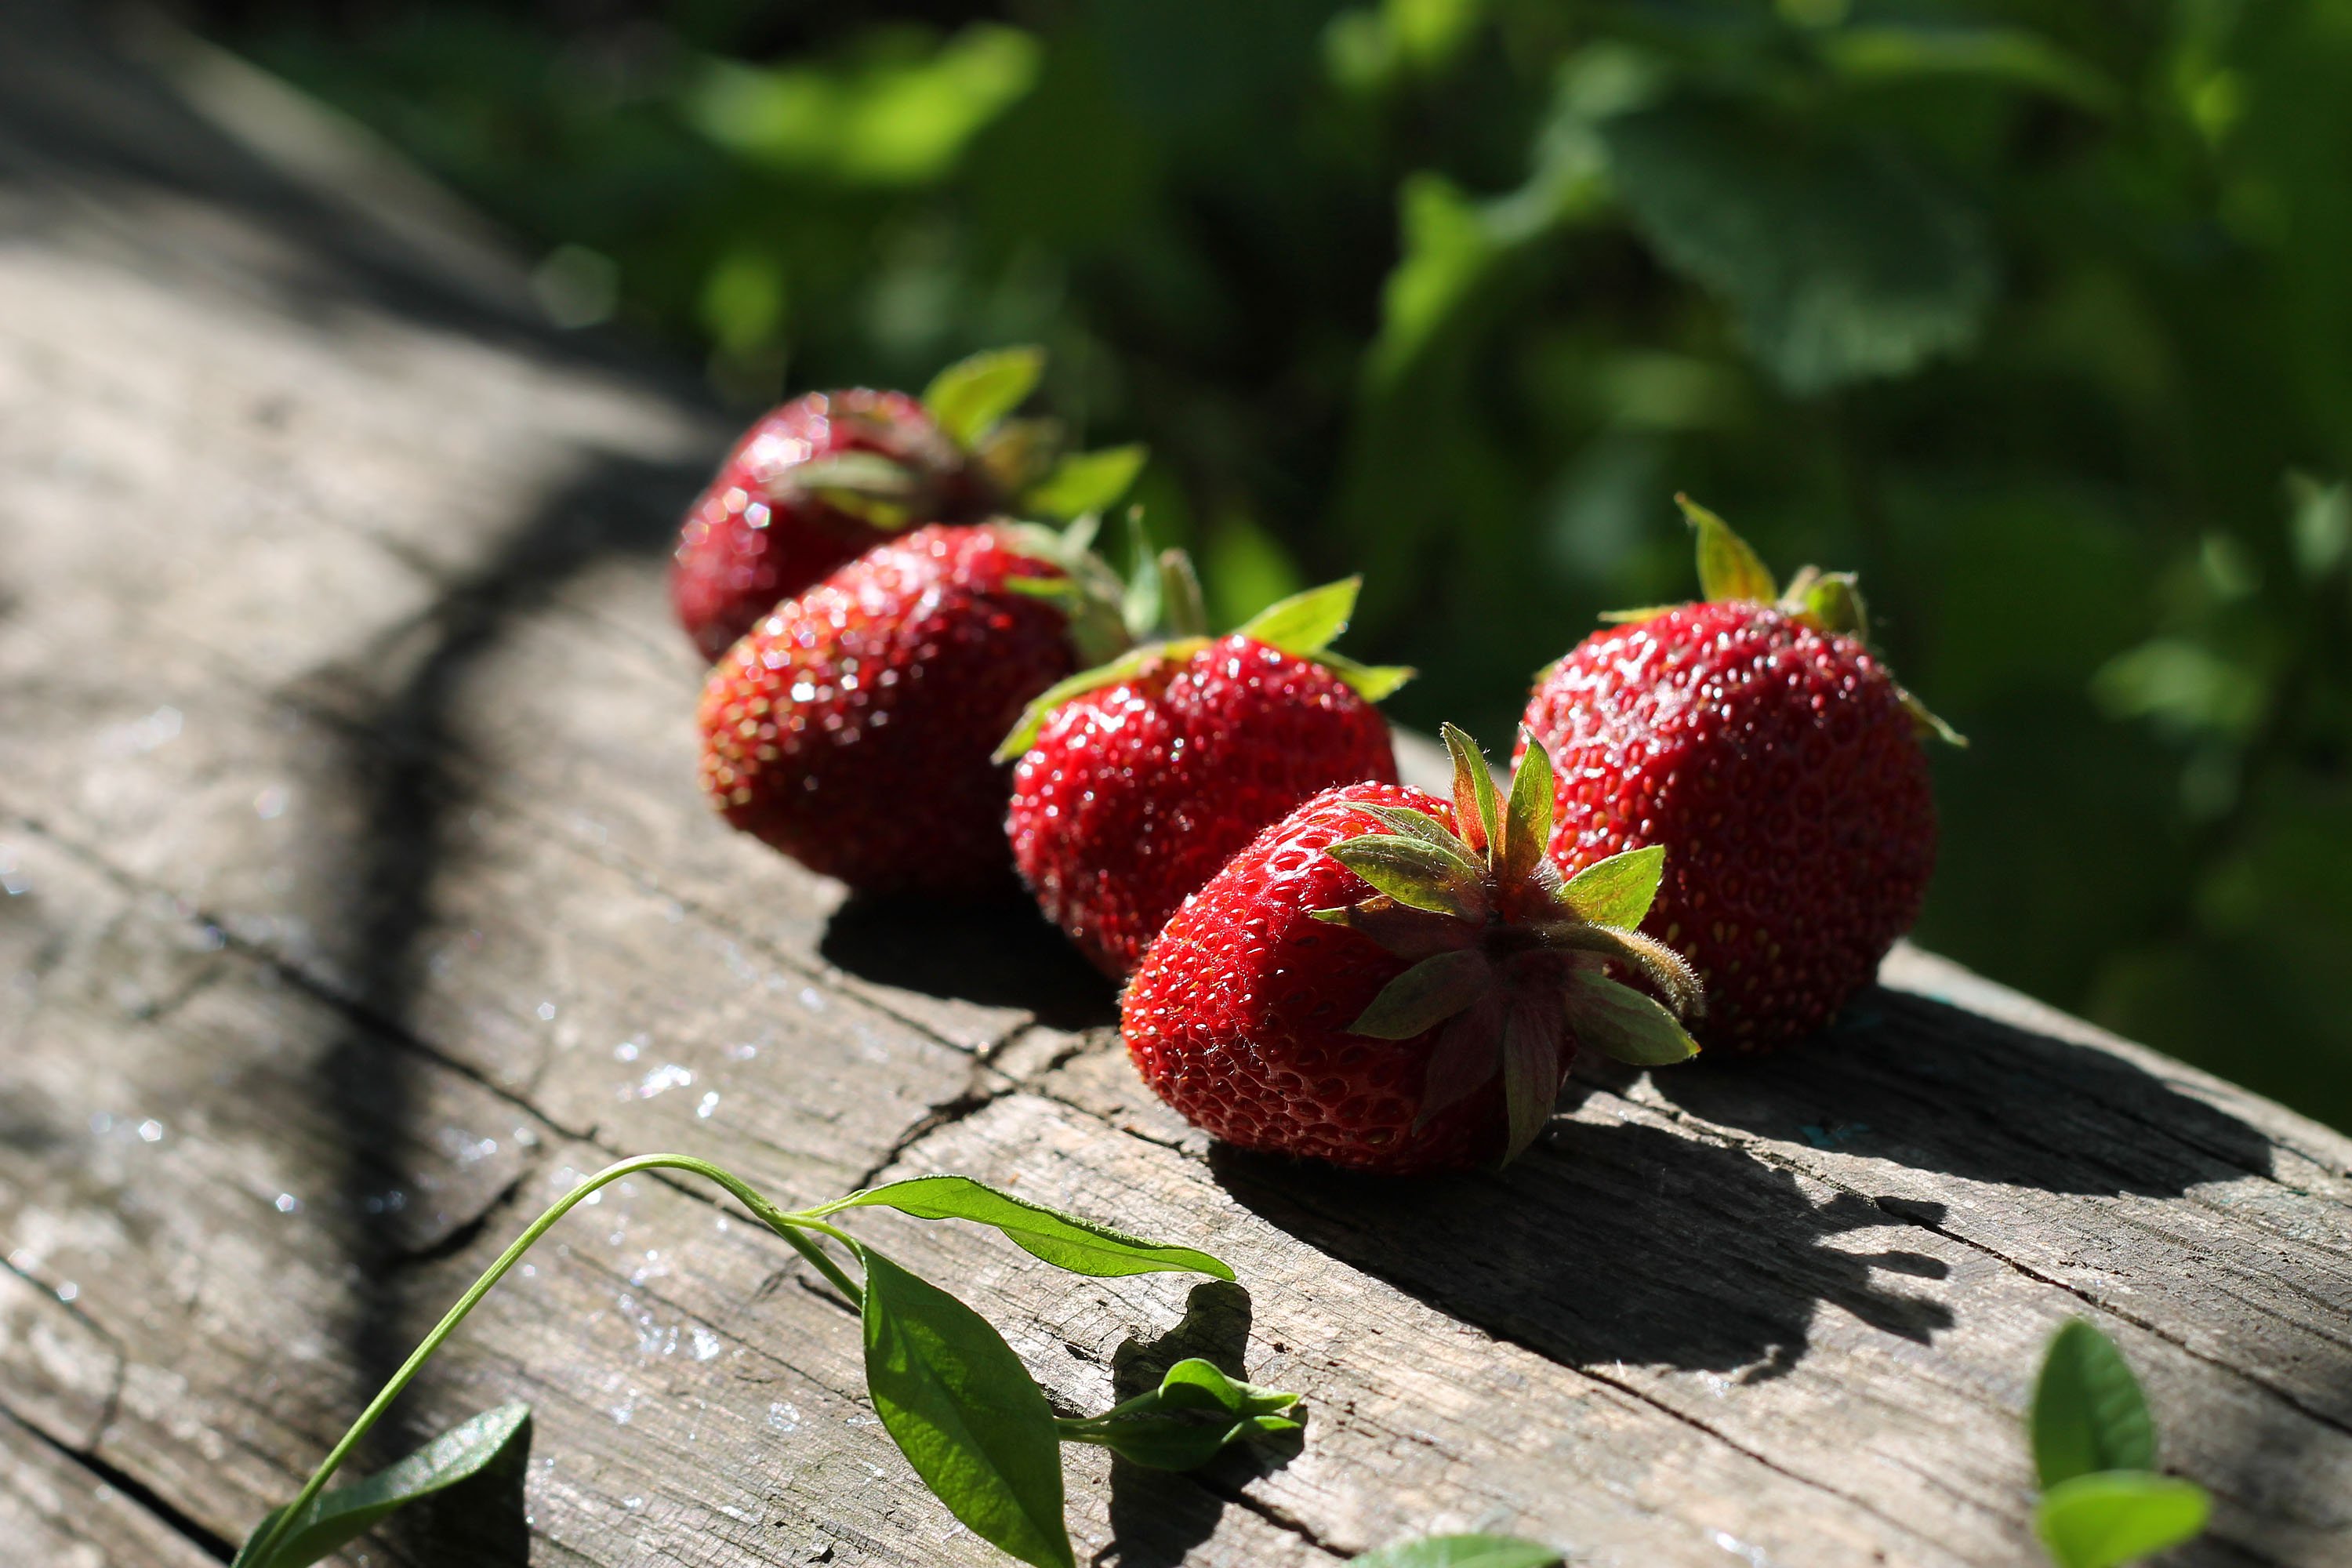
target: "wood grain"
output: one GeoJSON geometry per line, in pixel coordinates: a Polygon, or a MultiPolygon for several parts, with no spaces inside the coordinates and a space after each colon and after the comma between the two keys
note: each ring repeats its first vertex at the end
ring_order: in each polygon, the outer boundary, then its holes
{"type": "MultiPolygon", "coordinates": [[[[514,267],[381,156],[169,33],[101,37],[69,6],[32,4],[0,17],[0,1537],[44,1563],[212,1562],[300,1477],[439,1310],[540,1206],[617,1154],[675,1147],[720,1160],[785,1201],[816,1200],[880,1176],[950,1169],[1227,1257],[1242,1281],[1074,1280],[976,1231],[869,1215],[861,1235],[969,1295],[1068,1407],[1097,1408],[1181,1353],[1202,1353],[1308,1397],[1305,1440],[1172,1478],[1073,1455],[1072,1529],[1094,1562],[1312,1565],[1430,1528],[1518,1529],[1619,1564],[2008,1564],[2033,1560],[2021,1415],[2040,1344],[2069,1315],[2113,1333],[2148,1384],[2170,1467],[2217,1493],[2217,1525],[2183,1564],[2352,1562],[2352,1142],[2266,1102],[1906,949],[1832,1032],[1773,1062],[1636,1074],[1585,1064],[1535,1153],[1507,1174],[1405,1185],[1353,1179],[1214,1150],[1143,1092],[1109,1030],[1111,995],[1027,910],[861,905],[721,827],[692,791],[693,658],[667,623],[660,574],[669,526],[728,432],[673,372],[538,327],[514,267]]],[[[575,1214],[436,1363],[376,1450],[516,1396],[538,1410],[526,1470],[422,1511],[349,1562],[982,1564],[995,1560],[915,1483],[863,1401],[856,1321],[787,1250],[706,1191],[640,1176],[575,1214]]]]}

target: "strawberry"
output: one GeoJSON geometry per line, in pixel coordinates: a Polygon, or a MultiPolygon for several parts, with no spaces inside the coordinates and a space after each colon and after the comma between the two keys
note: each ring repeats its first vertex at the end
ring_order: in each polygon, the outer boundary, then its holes
{"type": "Polygon", "coordinates": [[[1138,447],[1051,460],[1055,437],[1049,426],[1003,417],[1033,390],[1044,363],[1036,349],[1012,349],[975,356],[942,371],[919,401],[901,392],[859,389],[803,395],[768,412],[741,437],[688,512],[673,556],[670,587],[678,619],[705,658],[715,659],[781,600],[799,594],[897,531],[922,522],[975,522],[1019,502],[1030,511],[1066,518],[1111,503],[1131,482],[1143,457],[1138,447]]]}
{"type": "Polygon", "coordinates": [[[1935,858],[1937,830],[1922,733],[1952,734],[1893,679],[1867,646],[1865,612],[1851,574],[1802,571],[1783,595],[1756,554],[1715,515],[1677,497],[1696,531],[1704,603],[1631,613],[1589,637],[1539,679],[1525,717],[1526,732],[1550,750],[1559,767],[1552,857],[1565,873],[1640,847],[1664,847],[1670,865],[1643,929],[1684,954],[1708,987],[1707,1043],[1738,1052],[1762,1051],[1816,1031],[1874,976],[1880,959],[1916,920],[1935,858]]]}
{"type": "MultiPolygon", "coordinates": [[[[1353,579],[1286,599],[1220,640],[1194,635],[1149,645],[1055,687],[1037,700],[996,754],[1017,759],[1007,828],[1016,866],[1043,909],[1099,968],[1115,976],[1130,970],[1178,906],[1262,828],[1325,787],[1364,780],[1393,783],[1397,773],[1387,725],[1373,704],[1410,678],[1410,670],[1366,668],[1327,650],[1351,614],[1360,583],[1353,579]]],[[[1180,552],[1162,560],[1180,632],[1198,626],[1197,595],[1180,552]]]]}
{"type": "Polygon", "coordinates": [[[783,602],[713,667],[699,709],[702,788],[730,824],[859,890],[971,894],[1008,880],[1010,856],[1003,830],[1009,772],[991,759],[994,745],[1033,698],[1077,667],[1081,651],[1098,658],[1124,637],[1092,584],[1099,564],[1032,525],[930,525],[885,542],[797,598],[783,602]]]}
{"type": "Polygon", "coordinates": [[[1551,772],[1541,745],[1528,748],[1501,815],[1484,758],[1462,731],[1445,727],[1456,770],[1452,802],[1396,784],[1363,783],[1324,791],[1260,834],[1175,913],[1129,980],[1122,997],[1122,1031],[1134,1062],[1154,1090],[1195,1125],[1242,1147],[1309,1156],[1367,1171],[1404,1173],[1509,1161],[1540,1133],[1579,1046],[1650,1066],[1682,1059],[1697,1049],[1664,1005],[1601,973],[1612,962],[1632,967],[1683,1011],[1699,1001],[1686,966],[1665,947],[1635,931],[1659,880],[1663,852],[1653,847],[1600,861],[1565,883],[1546,856],[1553,797],[1551,772]]]}

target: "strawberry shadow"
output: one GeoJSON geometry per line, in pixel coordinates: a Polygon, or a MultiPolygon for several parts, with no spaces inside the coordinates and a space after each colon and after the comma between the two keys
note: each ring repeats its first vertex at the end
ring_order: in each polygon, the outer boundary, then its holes
{"type": "Polygon", "coordinates": [[[1048,1027],[1075,1030],[1117,1023],[1117,985],[1092,967],[1024,892],[1010,887],[1001,894],[968,902],[943,902],[914,896],[851,898],[834,913],[819,943],[819,955],[842,971],[871,983],[932,996],[1024,1010],[1048,1027]]]}
{"type": "MultiPolygon", "coordinates": [[[[1091,1560],[1097,1568],[1176,1568],[1213,1534],[1227,1505],[1252,1480],[1286,1466],[1303,1450],[1303,1434],[1292,1433],[1276,1439],[1253,1441],[1229,1447],[1200,1469],[1181,1473],[1152,1469],[1116,1458],[1111,1463],[1108,1512],[1112,1541],[1091,1560]]],[[[1114,1399],[1123,1401],[1157,1386],[1169,1366],[1192,1356],[1208,1360],[1233,1377],[1247,1379],[1244,1359],[1254,1315],[1249,1292],[1231,1281],[1210,1281],[1191,1289],[1182,1319],[1169,1331],[1148,1341],[1131,1336],[1118,1346],[1112,1356],[1114,1399]]]]}
{"type": "Polygon", "coordinates": [[[2061,1194],[2174,1197],[2200,1184],[2272,1173],[2272,1144],[2258,1130],[2113,1052],[2022,1029],[1921,994],[1879,987],[1864,992],[1823,1034],[1765,1058],[1746,1061],[1708,1058],[1650,1076],[1656,1095],[1690,1116],[1759,1136],[1970,1180],[2061,1194]]]}
{"type": "Polygon", "coordinates": [[[1226,1192],[1262,1218],[1342,1261],[1378,1276],[1444,1313],[1561,1363],[1580,1367],[1654,1366],[1764,1380],[1787,1374],[1808,1353],[1820,1308],[1833,1305],[1877,1331],[1922,1346],[1955,1323],[1952,1310],[1931,1295],[1891,1287],[1882,1276],[1937,1281],[1948,1272],[1943,1261],[1909,1251],[1851,1251],[1846,1237],[1907,1223],[1856,1194],[1808,1191],[1792,1173],[1737,1150],[1632,1121],[1558,1121],[1537,1146],[1507,1172],[1428,1180],[1372,1178],[1215,1147],[1209,1163],[1226,1192]]]}

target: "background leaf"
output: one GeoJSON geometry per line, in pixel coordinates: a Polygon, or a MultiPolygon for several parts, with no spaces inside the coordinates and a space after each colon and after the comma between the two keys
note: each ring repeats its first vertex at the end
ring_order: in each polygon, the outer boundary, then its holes
{"type": "Polygon", "coordinates": [[[964,1176],[940,1175],[913,1178],[866,1191],[822,1207],[817,1214],[831,1214],[859,1206],[889,1207],[923,1219],[959,1219],[992,1226],[1033,1255],[1072,1272],[1097,1277],[1118,1277],[1160,1271],[1196,1272],[1229,1281],[1234,1278],[1229,1267],[1211,1255],[1191,1248],[1154,1243],[1003,1193],[964,1176]]]}
{"type": "Polygon", "coordinates": [[[2210,1513],[2210,1500],[2201,1488],[2178,1479],[2134,1470],[2083,1475],[2052,1489],[2041,1501],[2035,1516],[2035,1529],[2062,1568],[2116,1568],[2190,1540],[2203,1530],[2210,1513]]]}
{"type": "Polygon", "coordinates": [[[1034,1568],[1076,1568],[1063,1517],[1064,1489],[1058,1439],[1053,1412],[1024,1365],[992,1326],[961,1301],[870,1250],[866,1251],[863,1315],[867,1386],[883,1424],[924,1483],[976,1534],[1034,1568]]]}
{"type": "Polygon", "coordinates": [[[1148,459],[1148,449],[1139,443],[1066,456],[1022,498],[1025,509],[1050,517],[1070,517],[1110,508],[1129,491],[1148,459]]]}
{"type": "Polygon", "coordinates": [[[301,1568],[328,1557],[400,1509],[491,1468],[509,1454],[528,1429],[530,1413],[528,1404],[515,1403],[484,1412],[454,1427],[408,1457],[364,1479],[320,1493],[262,1557],[255,1550],[284,1510],[273,1510],[257,1527],[234,1559],[233,1568],[301,1568]]]}
{"type": "Polygon", "coordinates": [[[2031,1420],[2032,1442],[2039,1479],[2045,1490],[2077,1477],[2099,1471],[2151,1469],[2156,1462],[2156,1440],[2152,1421],[2137,1382],[2114,1343],[2088,1321],[2074,1319],[2053,1336],[2037,1382],[2031,1420]]]}
{"type": "Polygon", "coordinates": [[[1805,395],[1915,369],[1927,358],[1972,345],[1993,298],[1993,258],[1978,216],[1894,153],[1858,142],[1827,139],[1810,146],[1729,105],[1680,104],[1610,119],[1601,129],[1622,198],[1665,259],[1732,305],[1756,354],[1790,391],[1805,395]]]}
{"type": "Polygon", "coordinates": [[[1351,1568],[1556,1568],[1567,1560],[1560,1552],[1524,1539],[1483,1535],[1454,1535],[1426,1538],[1378,1550],[1350,1560],[1351,1568]]]}

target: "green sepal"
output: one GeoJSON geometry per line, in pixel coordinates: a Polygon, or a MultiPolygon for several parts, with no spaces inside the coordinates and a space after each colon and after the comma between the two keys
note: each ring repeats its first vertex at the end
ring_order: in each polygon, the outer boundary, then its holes
{"type": "Polygon", "coordinates": [[[1553,768],[1548,749],[1528,731],[1522,731],[1526,747],[1512,778],[1509,797],[1505,808],[1500,852],[1493,858],[1497,877],[1507,884],[1530,876],[1548,853],[1555,808],[1553,768]]]}
{"type": "Polygon", "coordinates": [[[1345,656],[1328,649],[1313,656],[1313,661],[1328,669],[1369,702],[1379,703],[1417,677],[1418,670],[1412,667],[1387,667],[1365,665],[1345,656]]]}
{"type": "Polygon", "coordinates": [[[1915,728],[1922,739],[1933,738],[1958,748],[1967,749],[1969,742],[1965,736],[1931,710],[1914,693],[1897,684],[1896,690],[1900,704],[1914,722],[1915,728]]]}
{"type": "Polygon", "coordinates": [[[2038,1479],[2045,1490],[2074,1478],[2099,1471],[2150,1469],[2157,1458],[2154,1426],[2137,1381],[2114,1342],[2087,1321],[2075,1319],[2063,1325],[2053,1335],[2037,1379],[2031,1417],[2031,1436],[2038,1479]]]}
{"type": "Polygon", "coordinates": [[[1458,852],[1462,847],[1458,837],[1435,817],[1426,813],[1409,807],[1364,805],[1356,808],[1376,816],[1395,827],[1403,835],[1422,839],[1447,849],[1458,852]]]}
{"type": "Polygon", "coordinates": [[[1059,681],[1032,700],[1014,727],[992,755],[992,761],[1000,764],[1016,761],[1029,750],[1055,710],[1080,696],[1135,679],[1166,658],[1180,662],[1207,645],[1206,639],[1193,639],[1188,642],[1150,645],[1133,648],[1108,662],[1059,681]]]}
{"type": "Polygon", "coordinates": [[[971,462],[985,479],[992,493],[1000,496],[1025,496],[1052,464],[1066,437],[1062,426],[1055,420],[1004,418],[994,424],[978,438],[970,454],[971,462]]]}
{"type": "Polygon", "coordinates": [[[373,1476],[318,1494],[270,1542],[266,1554],[258,1549],[277,1528],[284,1509],[275,1510],[264,1518],[233,1560],[232,1568],[304,1568],[332,1554],[402,1507],[489,1469],[512,1449],[530,1422],[530,1405],[517,1402],[477,1415],[373,1476]]]}
{"type": "Polygon", "coordinates": [[[1664,942],[1633,928],[1596,925],[1572,919],[1534,927],[1547,945],[1561,951],[1588,952],[1632,965],[1664,996],[1669,1010],[1680,1016],[1704,1012],[1704,997],[1697,973],[1685,958],[1664,942]]]}
{"type": "Polygon", "coordinates": [[[1472,921],[1483,921],[1487,911],[1483,868],[1457,847],[1451,848],[1417,837],[1400,835],[1370,835],[1330,845],[1324,852],[1374,888],[1402,904],[1472,921]]]}
{"type": "Polygon", "coordinates": [[[1153,550],[1139,508],[1130,508],[1126,517],[1129,551],[1129,569],[1121,606],[1122,619],[1129,634],[1139,641],[1150,637],[1160,626],[1165,604],[1164,577],[1161,562],[1153,550]]]}
{"type": "Polygon", "coordinates": [[[1000,521],[990,525],[1014,552],[1060,568],[1064,575],[1053,578],[1008,577],[1002,585],[1008,591],[1051,602],[1063,609],[1078,664],[1089,669],[1108,663],[1132,645],[1119,611],[1125,587],[1108,565],[1087,547],[1094,531],[1083,518],[1066,531],[1027,521],[1000,521]]]}
{"type": "Polygon", "coordinates": [[[1549,1124],[1562,1080],[1566,1029],[1559,1008],[1535,995],[1523,993],[1509,996],[1504,1008],[1501,1063],[1507,1138],[1498,1165],[1508,1165],[1533,1144],[1549,1124]]]}
{"type": "Polygon", "coordinates": [[[1170,636],[1179,638],[1206,637],[1209,631],[1205,598],[1200,579],[1189,554],[1179,547],[1160,551],[1158,560],[1162,605],[1162,616],[1170,636]]]}
{"type": "Polygon", "coordinates": [[[1036,346],[1016,346],[982,352],[943,368],[922,394],[921,404],[940,429],[960,447],[969,450],[987,430],[1023,402],[1035,387],[1044,372],[1045,352],[1036,346]]]}
{"type": "Polygon", "coordinates": [[[1631,929],[1639,926],[1654,900],[1661,882],[1665,852],[1663,846],[1651,846],[1614,855],[1584,868],[1564,884],[1556,897],[1560,905],[1577,918],[1592,924],[1631,929]]]}
{"type": "Polygon", "coordinates": [[[1823,574],[1810,566],[1801,570],[1782,599],[1784,609],[1825,633],[1848,637],[1868,644],[1869,631],[1868,609],[1858,589],[1858,579],[1853,573],[1823,574]]]}
{"type": "Polygon", "coordinates": [[[1139,443],[1065,456],[1016,499],[1019,509],[1031,514],[1066,518],[1108,509],[1129,491],[1148,460],[1148,448],[1139,443]]]}
{"type": "Polygon", "coordinates": [[[1393,1040],[1412,1039],[1470,1007],[1493,986],[1496,978],[1493,962],[1475,949],[1461,949],[1429,956],[1390,981],[1349,1027],[1349,1033],[1393,1040]]]}
{"type": "Polygon", "coordinates": [[[791,469],[790,483],[799,490],[834,509],[887,531],[898,531],[914,521],[923,490],[922,479],[908,465],[877,453],[851,451],[804,462],[791,469]]]}
{"type": "Polygon", "coordinates": [[[1385,897],[1375,897],[1350,906],[1312,910],[1308,918],[1358,931],[1397,956],[1416,959],[1476,945],[1481,928],[1453,916],[1409,907],[1385,897]]]}
{"type": "Polygon", "coordinates": [[[1236,628],[1238,635],[1300,657],[1319,656],[1346,627],[1354,609],[1361,584],[1361,577],[1349,577],[1289,596],[1265,608],[1236,628]]]}
{"type": "Polygon", "coordinates": [[[1449,722],[1443,725],[1440,731],[1453,759],[1454,771],[1453,793],[1458,829],[1465,842],[1475,850],[1488,850],[1501,832],[1496,794],[1483,752],[1467,733],[1449,722]]]}
{"type": "Polygon", "coordinates": [[[1668,1065],[1696,1056],[1699,1047],[1665,1007],[1648,995],[1599,974],[1577,975],[1565,993],[1565,1011],[1580,1048],[1590,1048],[1621,1061],[1643,1068],[1668,1065]]]}
{"type": "Polygon", "coordinates": [[[2139,1470],[2091,1473],[2060,1483],[2044,1495],[2036,1510],[2034,1528],[2060,1568],[2119,1568],[2189,1541],[2203,1531],[2210,1516],[2210,1499],[2201,1488],[2187,1481],[2139,1470]]]}
{"type": "MultiPolygon", "coordinates": [[[[1650,605],[1640,607],[1601,612],[1597,618],[1605,624],[1617,625],[1643,622],[1668,614],[1682,605],[1650,605]]],[[[1556,670],[1560,661],[1556,660],[1538,672],[1536,681],[1539,685],[1556,670]]]]}
{"type": "Polygon", "coordinates": [[[1779,596],[1776,579],[1756,552],[1717,514],[1678,493],[1675,500],[1697,534],[1697,563],[1702,596],[1709,602],[1748,601],[1773,604],[1779,596]]]}

